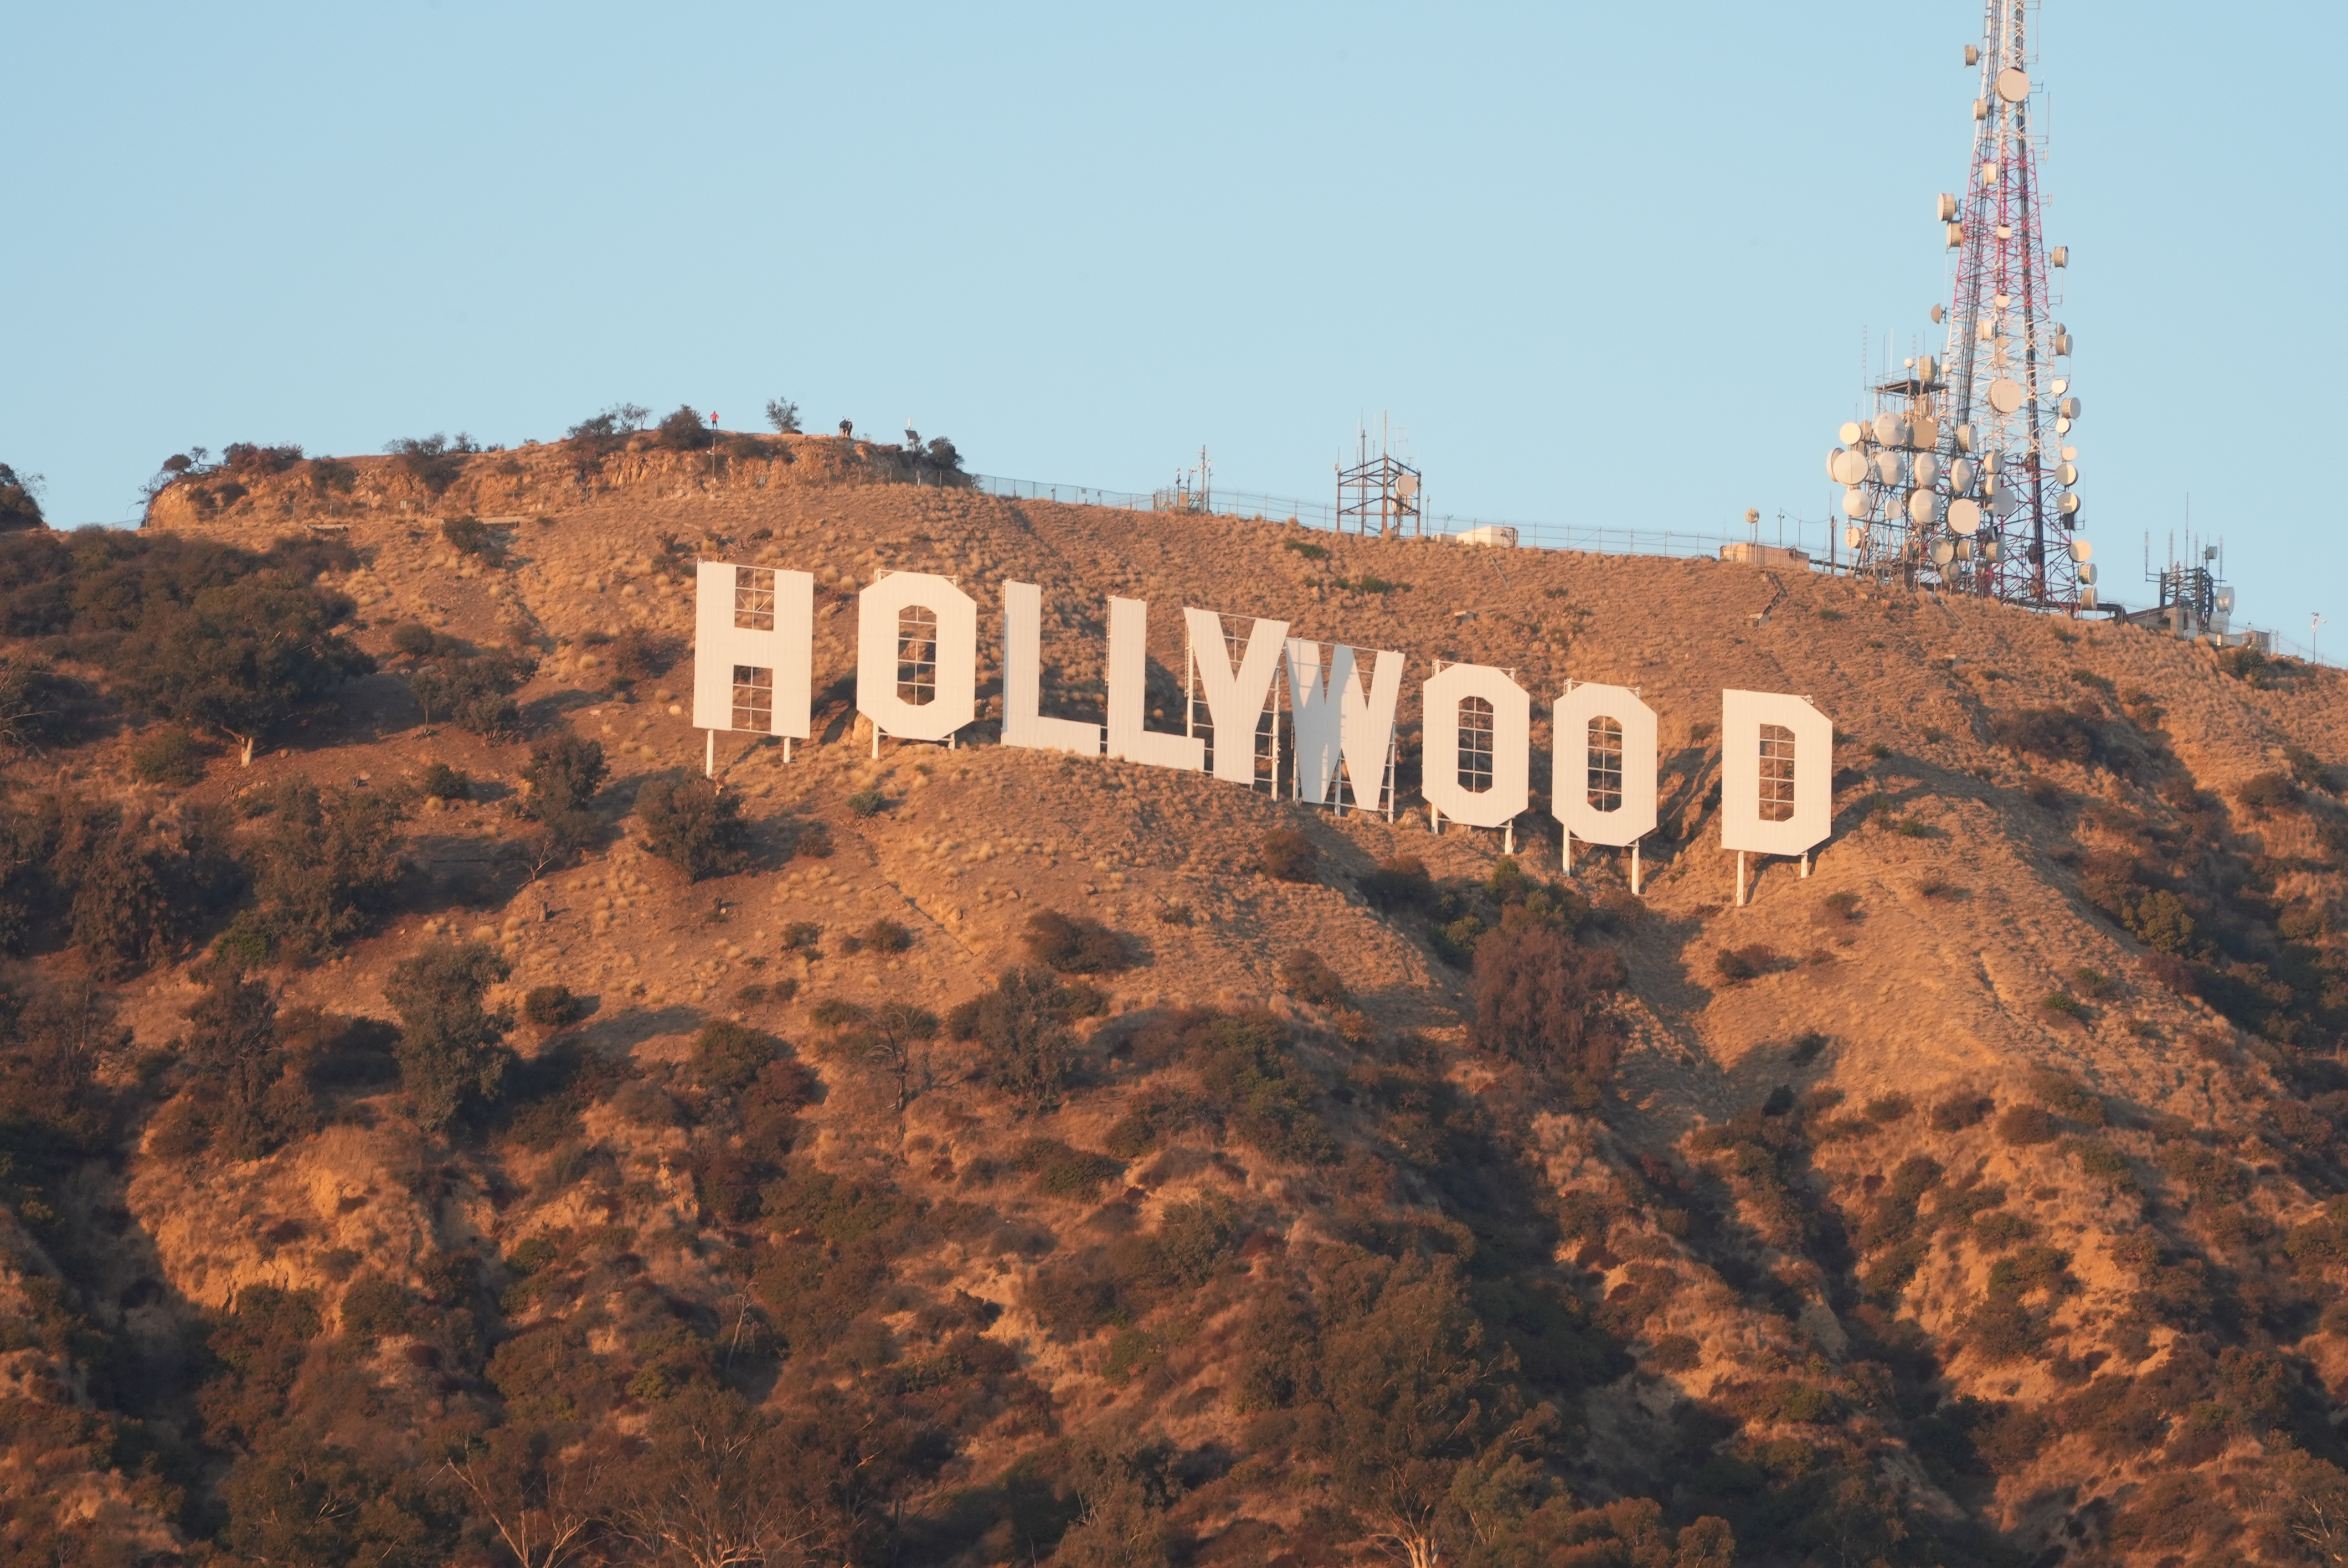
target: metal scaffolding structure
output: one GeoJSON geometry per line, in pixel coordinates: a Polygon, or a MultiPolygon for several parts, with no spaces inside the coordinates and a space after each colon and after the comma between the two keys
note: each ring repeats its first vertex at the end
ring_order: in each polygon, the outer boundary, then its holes
{"type": "Polygon", "coordinates": [[[2096,606],[2090,551],[2079,530],[2076,448],[2068,443],[2079,409],[2065,372],[2072,340],[2050,313],[2060,303],[2054,275],[2067,265],[2067,250],[2045,245],[2038,165],[2044,149],[2029,116],[2034,95],[2028,24],[2038,0],[1988,0],[1982,45],[1966,48],[1966,63],[1981,72],[1972,149],[1964,191],[1939,197],[1939,220],[1954,261],[1952,304],[1931,313],[1948,329],[1943,359],[1920,354],[1872,388],[1875,416],[1843,426],[1843,444],[1828,458],[1829,474],[1847,487],[1842,504],[1854,569],[1881,579],[2065,611],[2096,606]]]}
{"type": "Polygon", "coordinates": [[[1382,419],[1381,446],[1374,457],[1369,450],[1365,426],[1360,430],[1357,464],[1337,471],[1336,529],[1394,538],[1424,533],[1424,497],[1422,475],[1418,469],[1402,462],[1389,449],[1385,422],[1382,419]]]}

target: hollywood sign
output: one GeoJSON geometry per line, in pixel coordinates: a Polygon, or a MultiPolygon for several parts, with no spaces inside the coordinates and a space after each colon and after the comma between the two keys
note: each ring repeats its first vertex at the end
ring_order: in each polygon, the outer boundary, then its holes
{"type": "MultiPolygon", "coordinates": [[[[1041,712],[1041,588],[1029,582],[1003,582],[1002,743],[1212,775],[1253,789],[1262,781],[1257,744],[1265,715],[1273,717],[1276,778],[1279,684],[1286,683],[1292,798],[1321,805],[1341,801],[1340,776],[1354,802],[1392,812],[1399,753],[1395,726],[1406,656],[1292,638],[1287,621],[1254,617],[1244,637],[1228,635],[1221,613],[1186,607],[1190,692],[1204,702],[1214,748],[1203,735],[1152,730],[1145,722],[1148,602],[1108,597],[1105,724],[1041,712]]],[[[810,735],[815,578],[805,571],[702,560],[697,569],[693,724],[712,733],[731,732],[805,740],[810,735]]],[[[857,707],[881,737],[949,743],[978,717],[978,604],[953,579],[926,572],[888,572],[858,594],[857,707]]],[[[1746,854],[1804,856],[1830,835],[1833,723],[1804,699],[1789,694],[1722,691],[1722,847],[1739,852],[1739,902],[1743,901],[1746,854]]],[[[1423,684],[1422,792],[1440,822],[1508,830],[1530,804],[1531,695],[1501,668],[1440,661],[1423,684]]],[[[1572,841],[1636,849],[1658,822],[1656,714],[1632,689],[1607,683],[1570,682],[1551,709],[1560,751],[1550,799],[1570,869],[1572,841]],[[1567,735],[1588,737],[1586,766],[1565,766],[1567,735]]]]}

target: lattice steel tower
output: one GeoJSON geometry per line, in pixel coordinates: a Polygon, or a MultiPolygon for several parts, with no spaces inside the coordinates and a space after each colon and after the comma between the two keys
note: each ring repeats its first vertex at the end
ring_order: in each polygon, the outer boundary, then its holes
{"type": "Polygon", "coordinates": [[[1955,261],[1952,306],[1931,313],[1948,330],[1944,360],[1918,355],[1901,375],[1873,386],[1876,417],[1843,426],[1844,446],[1829,456],[1829,474],[1848,487],[1843,503],[1855,569],[1882,578],[2059,610],[2094,607],[2094,570],[2080,527],[2076,455],[2070,433],[2080,410],[2066,376],[2071,338],[2050,313],[2059,302],[2052,279],[2067,262],[2066,249],[2044,244],[2038,164],[2043,147],[2033,128],[2028,25],[2037,0],[1988,0],[1982,45],[1966,48],[1966,63],[1981,71],[1972,154],[1964,192],[1939,197],[1939,220],[1955,261]]]}

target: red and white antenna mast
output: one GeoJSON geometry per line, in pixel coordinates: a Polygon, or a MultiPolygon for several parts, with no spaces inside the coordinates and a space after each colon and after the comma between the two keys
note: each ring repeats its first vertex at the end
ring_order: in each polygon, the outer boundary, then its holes
{"type": "Polygon", "coordinates": [[[1944,360],[1920,354],[1871,386],[1875,415],[1846,424],[1828,471],[1847,487],[1842,505],[1854,571],[1883,579],[2065,611],[2095,606],[2094,569],[2078,528],[2076,448],[2069,443],[2079,406],[2066,376],[2071,338],[2050,313],[2058,302],[2051,280],[2067,262],[2066,250],[2044,245],[2027,27],[2038,0],[1988,0],[1982,45],[1966,47],[1966,64],[1981,70],[1971,169],[1963,193],[1941,195],[1938,217],[1955,261],[1952,304],[1931,312],[1949,330],[1944,360]]]}
{"type": "Polygon", "coordinates": [[[2093,569],[2081,569],[2089,551],[2076,535],[2080,518],[2073,427],[2079,410],[2066,374],[2071,338],[2050,313],[2057,302],[2053,274],[2068,263],[2066,248],[2045,245],[2038,160],[2042,147],[2031,122],[2034,89],[2028,26],[2036,0],[1988,0],[1982,46],[1967,49],[1967,62],[1981,70],[1973,150],[1964,195],[1942,200],[1945,236],[1957,259],[1944,367],[1951,432],[1949,510],[1953,532],[1971,518],[1979,519],[1964,587],[2004,600],[2065,610],[2094,605],[2093,569]]]}

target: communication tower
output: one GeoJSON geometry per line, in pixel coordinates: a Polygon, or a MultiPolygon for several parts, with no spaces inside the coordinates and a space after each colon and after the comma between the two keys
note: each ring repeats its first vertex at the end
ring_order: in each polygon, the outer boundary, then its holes
{"type": "Polygon", "coordinates": [[[1387,423],[1382,415],[1380,446],[1375,457],[1368,448],[1365,425],[1358,429],[1358,461],[1352,467],[1341,467],[1337,475],[1337,528],[1389,537],[1423,533],[1423,478],[1420,470],[1401,461],[1390,451],[1387,423]]]}
{"type": "Polygon", "coordinates": [[[2081,536],[2076,451],[2071,434],[2080,410],[2067,376],[2071,336],[2050,313],[2060,302],[2053,277],[2067,266],[2067,248],[2044,244],[2038,166],[2044,142],[2033,127],[2029,25],[2038,0],[1988,0],[1982,45],[1966,46],[1964,62],[1981,72],[1972,150],[1964,192],[1940,195],[1937,217],[1954,262],[1952,304],[1931,314],[1948,329],[1944,359],[1921,354],[1872,387],[1874,416],[1846,424],[1827,466],[1846,489],[1842,503],[1854,571],[1880,579],[2064,611],[2096,607],[2090,544],[2081,536]]]}

